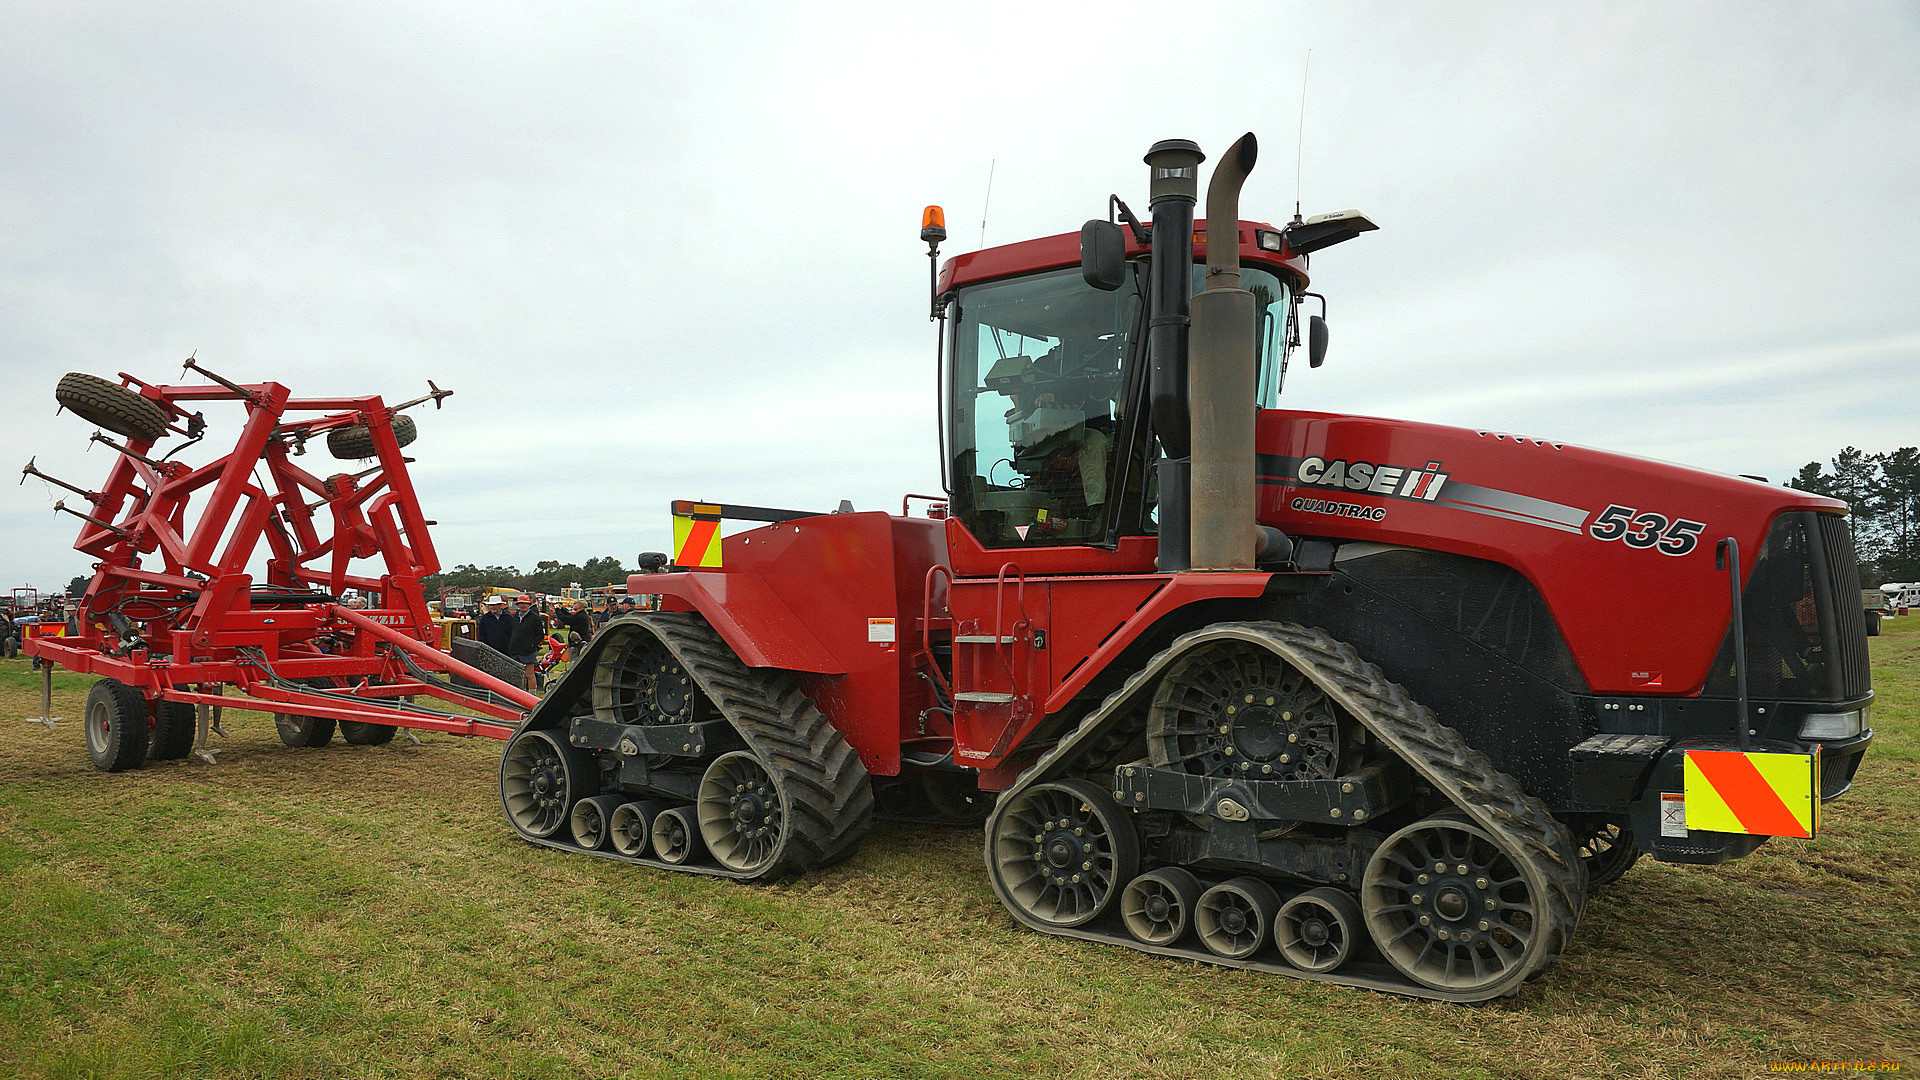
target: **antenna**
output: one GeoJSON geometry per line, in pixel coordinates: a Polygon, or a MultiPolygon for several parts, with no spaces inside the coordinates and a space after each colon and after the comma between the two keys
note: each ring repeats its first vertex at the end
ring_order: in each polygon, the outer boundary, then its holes
{"type": "Polygon", "coordinates": [[[997,158],[990,160],[990,168],[986,191],[986,196],[983,202],[983,212],[979,247],[984,248],[984,242],[986,231],[988,206],[990,206],[991,190],[995,166],[997,165],[997,158]]]}
{"type": "Polygon", "coordinates": [[[1296,149],[1296,211],[1294,219],[1295,224],[1301,222],[1301,178],[1303,158],[1304,126],[1304,118],[1306,101],[1307,81],[1310,68],[1311,51],[1309,47],[1303,66],[1303,76],[1300,100],[1299,126],[1296,149]]]}

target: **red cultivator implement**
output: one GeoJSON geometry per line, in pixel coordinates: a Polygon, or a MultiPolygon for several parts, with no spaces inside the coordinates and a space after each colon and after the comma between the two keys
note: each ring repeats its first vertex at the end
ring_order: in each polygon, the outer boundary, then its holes
{"type": "Polygon", "coordinates": [[[124,440],[96,432],[91,438],[117,452],[104,486],[93,492],[48,476],[30,462],[23,471],[87,499],[87,510],[54,504],[83,522],[73,547],[99,560],[77,615],[78,635],[31,640],[25,651],[72,670],[104,676],[89,695],[86,719],[89,751],[99,768],[116,771],[193,752],[211,762],[225,685],[270,706],[288,746],[324,746],[338,726],[349,743],[385,743],[399,727],[506,738],[537,698],[441,653],[419,580],[440,568],[402,453],[418,432],[403,410],[448,396],[442,389],[390,408],[378,396],[299,399],[279,383],[238,384],[186,362],[213,385],[154,385],[123,374],[119,384],[79,373],[65,376],[55,394],[62,406],[124,440]],[[208,421],[193,407],[203,402],[238,402],[246,413],[233,450],[197,468],[173,458],[205,437],[208,421]],[[295,462],[316,439],[333,458],[362,464],[358,471],[316,475],[295,462]],[[458,702],[485,718],[414,704],[416,695],[458,702]],[[160,456],[156,445],[175,436],[186,440],[160,456]],[[367,600],[365,609],[347,606],[349,594],[367,600]]]}

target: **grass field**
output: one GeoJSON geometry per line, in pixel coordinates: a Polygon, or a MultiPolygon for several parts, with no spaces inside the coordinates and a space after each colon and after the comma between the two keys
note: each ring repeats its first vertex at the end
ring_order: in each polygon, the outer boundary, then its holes
{"type": "Polygon", "coordinates": [[[1019,931],[989,893],[975,831],[879,826],[852,861],[792,884],[749,888],[535,849],[512,837],[494,795],[498,743],[427,735],[421,745],[284,750],[265,715],[231,712],[221,764],[168,763],[110,777],[88,764],[79,723],[87,678],[56,678],[56,733],[18,721],[38,711],[38,680],[23,660],[0,662],[0,1075],[63,1077],[832,1077],[1753,1076],[1775,1061],[1892,1061],[1920,1069],[1920,617],[1892,622],[1873,644],[1878,738],[1850,795],[1829,807],[1818,841],[1774,841],[1746,861],[1709,870],[1645,863],[1591,900],[1572,949],[1517,999],[1460,1008],[1169,961],[1019,931]]]}

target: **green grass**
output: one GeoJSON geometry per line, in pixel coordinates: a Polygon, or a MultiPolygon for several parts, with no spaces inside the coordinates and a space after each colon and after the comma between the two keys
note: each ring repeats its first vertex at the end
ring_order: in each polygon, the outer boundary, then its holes
{"type": "Polygon", "coordinates": [[[975,831],[879,826],[854,860],[800,881],[756,889],[535,849],[512,838],[494,796],[498,744],[428,735],[421,744],[287,751],[263,714],[231,713],[222,764],[166,763],[111,777],[91,769],[78,724],[87,678],[56,677],[56,733],[17,721],[38,711],[38,679],[19,661],[0,663],[0,1072],[38,1077],[791,1077],[1756,1076],[1773,1060],[1895,1060],[1920,1067],[1920,629],[1920,618],[1891,621],[1873,646],[1878,740],[1851,794],[1830,806],[1818,841],[1774,841],[1751,858],[1716,869],[1643,864],[1591,900],[1572,949],[1518,998],[1467,1009],[1161,960],[1018,930],[989,893],[975,831]]]}

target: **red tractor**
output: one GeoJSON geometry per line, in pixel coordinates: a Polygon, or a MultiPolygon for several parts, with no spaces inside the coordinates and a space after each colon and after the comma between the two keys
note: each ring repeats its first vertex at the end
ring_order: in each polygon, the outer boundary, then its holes
{"type": "Polygon", "coordinates": [[[1150,226],[1125,207],[1072,233],[936,260],[944,229],[933,207],[921,232],[934,262],[945,498],[925,517],[677,504],[677,565],[633,578],[629,591],[662,596],[661,611],[611,621],[511,738],[498,775],[506,817],[529,842],[668,869],[763,882],[846,859],[880,811],[985,822],[984,858],[993,889],[1015,919],[1035,930],[1195,960],[1464,1003],[1509,994],[1551,965],[1572,934],[1588,889],[1619,877],[1639,856],[1713,864],[1747,855],[1769,836],[1813,836],[1822,802],[1847,791],[1868,742],[1869,675],[1846,506],[1800,492],[1537,438],[1281,408],[1283,380],[1300,343],[1316,368],[1326,351],[1325,320],[1301,317],[1311,253],[1375,228],[1357,212],[1272,224],[1239,219],[1238,192],[1256,154],[1247,135],[1217,165],[1197,223],[1199,148],[1181,139],[1152,147],[1150,226]],[[731,516],[766,524],[720,539],[718,522],[731,516]]]}

